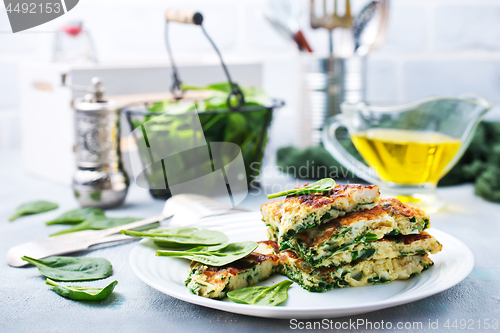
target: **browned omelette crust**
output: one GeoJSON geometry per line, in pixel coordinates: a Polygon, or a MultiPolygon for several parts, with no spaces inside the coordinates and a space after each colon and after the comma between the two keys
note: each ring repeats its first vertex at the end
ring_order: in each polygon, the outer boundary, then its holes
{"type": "Polygon", "coordinates": [[[269,223],[269,219],[273,219],[278,223],[280,222],[282,215],[282,208],[284,201],[286,200],[282,199],[281,200],[277,200],[266,203],[262,205],[261,206],[261,212],[263,216],[263,220],[269,223]]]}
{"type": "MultiPolygon", "coordinates": [[[[376,188],[379,194],[381,194],[376,185],[365,185],[355,184],[341,185],[337,184],[333,190],[326,195],[307,194],[296,196],[287,196],[283,203],[285,203],[284,210],[285,212],[289,212],[293,210],[293,205],[288,205],[291,203],[296,202],[301,205],[308,206],[312,208],[319,208],[326,205],[334,203],[342,198],[349,197],[351,194],[353,192],[364,189],[372,189],[376,188]]],[[[309,185],[309,183],[307,183],[297,188],[309,185]]]]}
{"type": "Polygon", "coordinates": [[[343,226],[348,226],[359,221],[363,220],[367,221],[377,219],[381,216],[388,213],[380,206],[377,206],[369,210],[358,212],[350,213],[343,217],[338,218],[328,223],[316,227],[317,232],[318,236],[314,238],[310,238],[308,229],[296,235],[307,247],[313,247],[329,239],[343,226]]]}
{"type": "MultiPolygon", "coordinates": [[[[418,219],[430,219],[422,210],[412,206],[404,204],[398,200],[393,198],[388,199],[381,199],[378,205],[369,210],[349,213],[332,221],[315,228],[315,232],[318,236],[311,238],[308,229],[295,235],[304,243],[306,247],[315,247],[331,238],[340,228],[349,226],[360,221],[367,221],[376,220],[385,215],[389,215],[396,218],[408,218],[415,217],[418,219]]],[[[418,237],[420,235],[414,235],[418,237]]]]}
{"type": "Polygon", "coordinates": [[[381,199],[379,202],[379,206],[381,206],[395,218],[400,217],[414,217],[420,220],[429,220],[429,216],[425,212],[418,208],[409,204],[405,204],[398,200],[394,198],[388,198],[386,199],[381,199]]]}
{"type": "MultiPolygon", "coordinates": [[[[432,238],[432,237],[429,233],[425,232],[421,232],[420,234],[401,235],[393,236],[387,236],[379,240],[380,241],[392,241],[401,242],[407,245],[420,240],[432,238]]],[[[443,246],[438,242],[439,243],[439,247],[435,249],[435,253],[436,252],[440,252],[441,251],[443,246]]],[[[434,253],[434,251],[431,251],[431,253],[434,253]]]]}
{"type": "Polygon", "coordinates": [[[279,252],[279,246],[277,242],[276,241],[268,240],[266,241],[261,241],[257,243],[260,243],[265,244],[273,248],[274,254],[278,254],[279,252]]]}
{"type": "MultiPolygon", "coordinates": [[[[207,276],[207,282],[211,282],[213,278],[217,278],[221,275],[219,274],[227,272],[231,275],[236,275],[242,272],[252,268],[263,262],[268,260],[272,260],[273,264],[279,264],[279,259],[278,255],[274,254],[264,254],[253,252],[245,257],[229,264],[220,267],[210,266],[207,265],[207,269],[203,270],[203,274],[207,276]]],[[[268,245],[272,247],[275,253],[279,253],[279,247],[277,243],[273,241],[261,241],[256,243],[262,243],[268,245]]],[[[192,261],[190,267],[192,269],[199,263],[192,261]]]]}

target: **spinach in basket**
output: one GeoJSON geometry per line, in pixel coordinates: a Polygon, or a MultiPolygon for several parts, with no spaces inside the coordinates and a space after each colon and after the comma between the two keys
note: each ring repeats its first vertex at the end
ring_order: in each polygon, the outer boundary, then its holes
{"type": "MultiPolygon", "coordinates": [[[[214,163],[208,152],[208,147],[202,142],[213,143],[234,143],[235,149],[224,148],[222,162],[230,168],[235,166],[228,165],[241,152],[245,167],[247,184],[259,175],[260,166],[267,141],[267,130],[272,119],[272,108],[265,104],[270,102],[269,97],[261,88],[247,87],[241,87],[245,98],[245,102],[240,111],[229,111],[227,105],[227,100],[229,89],[228,82],[201,87],[184,86],[185,89],[210,91],[211,97],[205,99],[187,103],[182,101],[178,102],[169,100],[152,104],[148,110],[149,114],[132,114],[128,117],[134,130],[141,127],[141,131],[133,131],[137,142],[147,142],[147,146],[154,149],[139,149],[139,154],[147,166],[151,156],[156,162],[167,155],[155,156],[156,152],[171,151],[178,147],[199,147],[180,153],[170,155],[163,163],[168,166],[168,177],[164,177],[164,166],[159,162],[150,165],[144,172],[143,178],[138,180],[139,185],[146,188],[159,189],[190,181],[208,175],[214,171],[214,163]],[[192,130],[193,126],[193,113],[196,109],[203,133],[196,133],[192,130]]],[[[210,184],[204,184],[204,188],[210,188],[210,184]]],[[[157,190],[159,197],[162,190],[157,190]]],[[[231,174],[230,169],[225,172],[231,174]]]]}

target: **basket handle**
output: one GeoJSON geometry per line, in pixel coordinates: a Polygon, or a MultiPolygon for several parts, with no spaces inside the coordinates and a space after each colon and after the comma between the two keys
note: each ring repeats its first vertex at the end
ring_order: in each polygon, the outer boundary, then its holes
{"type": "Polygon", "coordinates": [[[182,84],[171,51],[168,36],[168,22],[175,22],[198,25],[201,27],[202,31],[216,52],[220,60],[223,69],[228,81],[230,90],[226,102],[229,110],[236,111],[240,109],[245,103],[244,95],[238,84],[232,81],[228,70],[224,62],[221,54],[217,47],[206,31],[202,24],[203,20],[203,17],[201,13],[188,10],[172,9],[168,9],[165,13],[166,22],[165,31],[165,39],[167,50],[172,66],[172,77],[173,81],[171,91],[176,99],[178,100],[182,98],[184,91],[182,88],[182,84]],[[235,100],[236,104],[231,103],[235,100]]]}
{"type": "Polygon", "coordinates": [[[203,17],[201,13],[188,10],[174,9],[168,9],[165,13],[165,17],[167,21],[172,22],[184,23],[186,24],[201,25],[203,21],[203,17]]]}

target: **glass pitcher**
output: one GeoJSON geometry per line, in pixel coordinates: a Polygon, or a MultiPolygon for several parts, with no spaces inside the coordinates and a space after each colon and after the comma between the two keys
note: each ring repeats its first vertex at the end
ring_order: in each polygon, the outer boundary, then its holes
{"type": "Polygon", "coordinates": [[[483,115],[493,106],[488,100],[478,95],[461,95],[457,97],[436,97],[401,105],[357,103],[342,103],[341,108],[342,113],[327,120],[323,129],[322,140],[325,147],[335,159],[361,179],[380,186],[383,196],[394,196],[404,202],[410,203],[422,208],[429,214],[444,208],[444,203],[435,196],[437,182],[453,167],[463,154],[471,141],[474,132],[483,115]],[[348,153],[336,139],[336,130],[340,127],[347,128],[352,141],[368,165],[367,166],[348,153]]]}

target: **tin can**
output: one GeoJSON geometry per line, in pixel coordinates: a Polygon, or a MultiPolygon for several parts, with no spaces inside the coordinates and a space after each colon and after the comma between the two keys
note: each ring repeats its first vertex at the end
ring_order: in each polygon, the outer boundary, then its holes
{"type": "Polygon", "coordinates": [[[305,92],[301,117],[301,143],[304,147],[313,146],[317,146],[321,144],[321,132],[326,119],[336,114],[340,113],[340,104],[345,101],[352,103],[364,101],[365,97],[365,57],[355,56],[350,58],[331,58],[304,57],[303,61],[304,75],[304,92],[305,92]]]}

